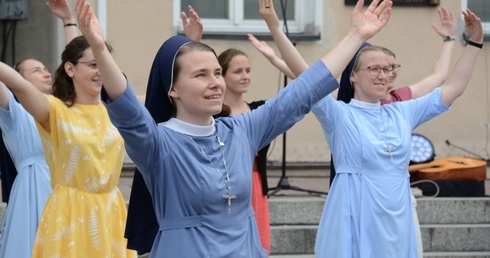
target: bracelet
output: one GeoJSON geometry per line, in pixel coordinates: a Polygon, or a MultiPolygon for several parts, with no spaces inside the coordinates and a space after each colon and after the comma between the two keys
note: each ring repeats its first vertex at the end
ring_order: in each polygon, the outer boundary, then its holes
{"type": "Polygon", "coordinates": [[[65,26],[64,27],[74,26],[77,27],[77,24],[75,23],[67,23],[63,25],[65,26]]]}
{"type": "Polygon", "coordinates": [[[443,42],[447,42],[452,41],[457,39],[453,36],[448,36],[450,35],[446,36],[443,38],[443,42]]]}
{"type": "Polygon", "coordinates": [[[468,39],[467,44],[481,49],[483,46],[483,44],[481,43],[477,43],[473,41],[469,40],[468,39]]]}

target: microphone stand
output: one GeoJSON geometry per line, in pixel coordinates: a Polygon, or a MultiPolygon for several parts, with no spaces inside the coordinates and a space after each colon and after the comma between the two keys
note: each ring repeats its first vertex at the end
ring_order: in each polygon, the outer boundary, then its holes
{"type": "Polygon", "coordinates": [[[451,146],[458,149],[462,151],[470,154],[477,158],[487,162],[487,166],[490,165],[490,161],[479,155],[463,148],[459,146],[455,145],[451,143],[450,142],[450,141],[446,139],[446,144],[449,146],[451,146]]]}
{"type": "MultiPolygon", "coordinates": [[[[297,191],[306,192],[312,195],[325,195],[328,193],[313,190],[303,189],[299,187],[293,186],[290,185],[288,178],[286,175],[286,132],[284,132],[283,135],[282,163],[281,165],[282,173],[278,183],[277,187],[271,188],[270,187],[268,196],[276,195],[279,191],[284,190],[293,190],[297,191]]],[[[286,12],[286,8],[287,2],[285,5],[284,0],[281,0],[281,8],[283,16],[284,26],[286,32],[285,33],[288,39],[290,38],[287,23],[286,12]]],[[[284,87],[288,86],[287,85],[288,79],[286,75],[284,75],[284,87]]],[[[296,45],[295,41],[292,45],[296,45]]]]}

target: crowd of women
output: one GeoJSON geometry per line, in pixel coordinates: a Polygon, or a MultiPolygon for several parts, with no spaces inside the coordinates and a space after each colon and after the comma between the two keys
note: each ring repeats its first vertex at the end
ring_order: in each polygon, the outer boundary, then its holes
{"type": "MultiPolygon", "coordinates": [[[[402,90],[392,91],[399,67],[392,52],[382,46],[370,46],[365,42],[385,27],[392,14],[392,2],[375,0],[365,9],[363,0],[359,0],[353,11],[349,31],[335,46],[311,66],[307,65],[281,31],[272,0],[259,0],[260,10],[284,59],[277,58],[270,47],[248,35],[254,46],[294,81],[269,100],[246,103],[243,97],[250,85],[250,63],[246,54],[238,49],[228,49],[218,56],[210,46],[200,42],[203,26],[196,12],[189,6],[189,18],[182,12],[185,36],[173,36],[165,41],[156,54],[150,71],[145,100],[140,100],[111,54],[111,48],[104,40],[102,28],[90,4],[85,0],[76,0],[75,11],[81,36],[69,36],[51,87],[51,78],[40,62],[18,71],[0,62],[0,125],[5,143],[19,174],[13,185],[0,245],[0,257],[136,257],[138,253],[150,252],[150,257],[267,257],[270,253],[270,235],[267,200],[266,155],[269,143],[312,111],[320,122],[331,151],[336,173],[329,192],[317,234],[315,252],[316,257],[420,257],[421,247],[417,245],[417,221],[413,214],[408,170],[411,132],[417,127],[449,109],[451,105],[464,91],[471,77],[483,40],[483,31],[480,19],[468,9],[462,12],[469,41],[452,70],[448,67],[454,34],[453,15],[442,6],[439,11],[441,25],[433,28],[446,40],[432,75],[402,90]],[[117,187],[125,152],[137,166],[128,211],[117,187]],[[44,87],[29,79],[28,73],[38,73],[44,87]],[[340,87],[338,96],[344,101],[336,101],[332,93],[340,87]],[[13,230],[13,225],[21,225],[26,231],[13,230]],[[30,209],[20,219],[19,210],[30,209]]],[[[68,29],[76,28],[66,0],[50,0],[51,11],[59,7],[65,11],[57,13],[68,29]]]]}

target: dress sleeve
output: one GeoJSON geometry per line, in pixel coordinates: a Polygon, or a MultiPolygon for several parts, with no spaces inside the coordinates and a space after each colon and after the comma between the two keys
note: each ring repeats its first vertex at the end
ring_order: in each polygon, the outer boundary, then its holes
{"type": "Polygon", "coordinates": [[[428,94],[419,98],[409,101],[404,101],[396,103],[402,110],[406,115],[408,121],[412,129],[412,130],[424,123],[440,114],[441,114],[450,109],[450,106],[446,106],[441,100],[441,87],[438,87],[428,94]]]}
{"type": "Polygon", "coordinates": [[[244,114],[237,119],[237,121],[250,137],[254,149],[258,150],[268,144],[275,138],[290,128],[297,122],[301,120],[311,109],[313,105],[328,94],[335,90],[339,86],[337,80],[331,74],[327,67],[319,60],[297,78],[290,83],[273,98],[266,101],[265,104],[250,112],[244,114]]]}
{"type": "Polygon", "coordinates": [[[19,103],[17,103],[11,91],[8,91],[9,97],[9,108],[8,110],[1,107],[0,108],[0,129],[5,132],[12,130],[15,128],[14,123],[15,125],[15,120],[16,120],[20,119],[19,115],[19,108],[21,108],[19,103]]]}
{"type": "Polygon", "coordinates": [[[166,142],[157,140],[162,136],[155,132],[158,130],[158,126],[148,111],[139,101],[131,86],[128,81],[128,86],[123,94],[117,99],[111,102],[107,96],[101,98],[106,106],[111,121],[118,130],[124,140],[127,153],[140,170],[145,171],[156,163],[152,161],[162,159],[162,153],[168,153],[165,145],[161,145],[166,142]]]}

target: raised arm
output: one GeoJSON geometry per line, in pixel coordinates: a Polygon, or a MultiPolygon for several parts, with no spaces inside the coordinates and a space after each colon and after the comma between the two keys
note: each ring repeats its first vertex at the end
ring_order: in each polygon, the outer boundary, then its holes
{"type": "Polygon", "coordinates": [[[181,12],[181,17],[183,25],[184,31],[184,33],[186,36],[194,41],[200,41],[202,37],[203,31],[203,25],[197,13],[189,4],[188,8],[190,17],[188,21],[187,16],[185,12],[181,12]]]}
{"type": "Polygon", "coordinates": [[[5,109],[8,109],[9,103],[8,89],[4,83],[0,81],[0,106],[5,109]]]}
{"type": "Polygon", "coordinates": [[[284,60],[286,64],[295,76],[296,77],[298,76],[309,67],[294,45],[291,42],[282,30],[280,26],[280,22],[274,8],[273,1],[271,0],[259,0],[260,12],[268,27],[281,56],[284,60]]]}
{"type": "Polygon", "coordinates": [[[268,59],[270,63],[283,73],[289,78],[291,79],[295,79],[296,77],[284,61],[284,60],[278,57],[273,49],[264,41],[260,41],[253,35],[249,33],[247,35],[249,40],[252,44],[262,55],[268,59]]]}
{"type": "Polygon", "coordinates": [[[77,0],[75,9],[77,16],[80,31],[87,40],[94,55],[96,63],[100,73],[106,91],[110,99],[113,100],[117,99],[127,88],[127,84],[126,79],[107,48],[103,36],[102,29],[98,20],[94,13],[90,4],[85,0],[77,0]]]}
{"type": "Polygon", "coordinates": [[[480,18],[479,18],[469,10],[467,10],[462,12],[464,17],[465,28],[469,35],[469,41],[454,67],[449,74],[448,78],[442,86],[441,99],[445,105],[451,105],[457,97],[459,97],[464,91],[471,78],[476,62],[479,53],[482,45],[478,45],[483,43],[483,30],[480,18]]]}
{"type": "Polygon", "coordinates": [[[9,66],[4,63],[0,62],[0,81],[4,83],[11,89],[19,101],[28,112],[39,122],[44,126],[48,123],[49,117],[49,103],[47,97],[42,93],[32,84],[21,76],[19,73],[9,66]]]}
{"type": "Polygon", "coordinates": [[[71,40],[79,35],[77,27],[75,20],[72,15],[71,9],[67,0],[51,0],[46,3],[51,12],[56,16],[62,20],[64,28],[65,38],[65,45],[72,41],[71,40]]]}
{"type": "Polygon", "coordinates": [[[357,51],[362,44],[377,33],[386,25],[390,18],[391,12],[392,1],[385,1],[381,2],[378,0],[374,0],[364,12],[362,12],[364,2],[363,0],[359,0],[356,5],[351,16],[351,26],[346,36],[339,42],[321,59],[323,62],[329,69],[334,78],[338,78],[357,51]]]}
{"type": "Polygon", "coordinates": [[[453,49],[455,42],[454,38],[455,32],[455,25],[452,12],[441,6],[438,11],[441,23],[439,27],[433,23],[432,26],[437,33],[444,39],[449,36],[453,39],[449,40],[444,40],[442,46],[439,56],[434,65],[430,74],[415,84],[409,86],[412,92],[412,98],[418,98],[430,92],[435,88],[441,86],[447,77],[450,67],[453,49]]]}

